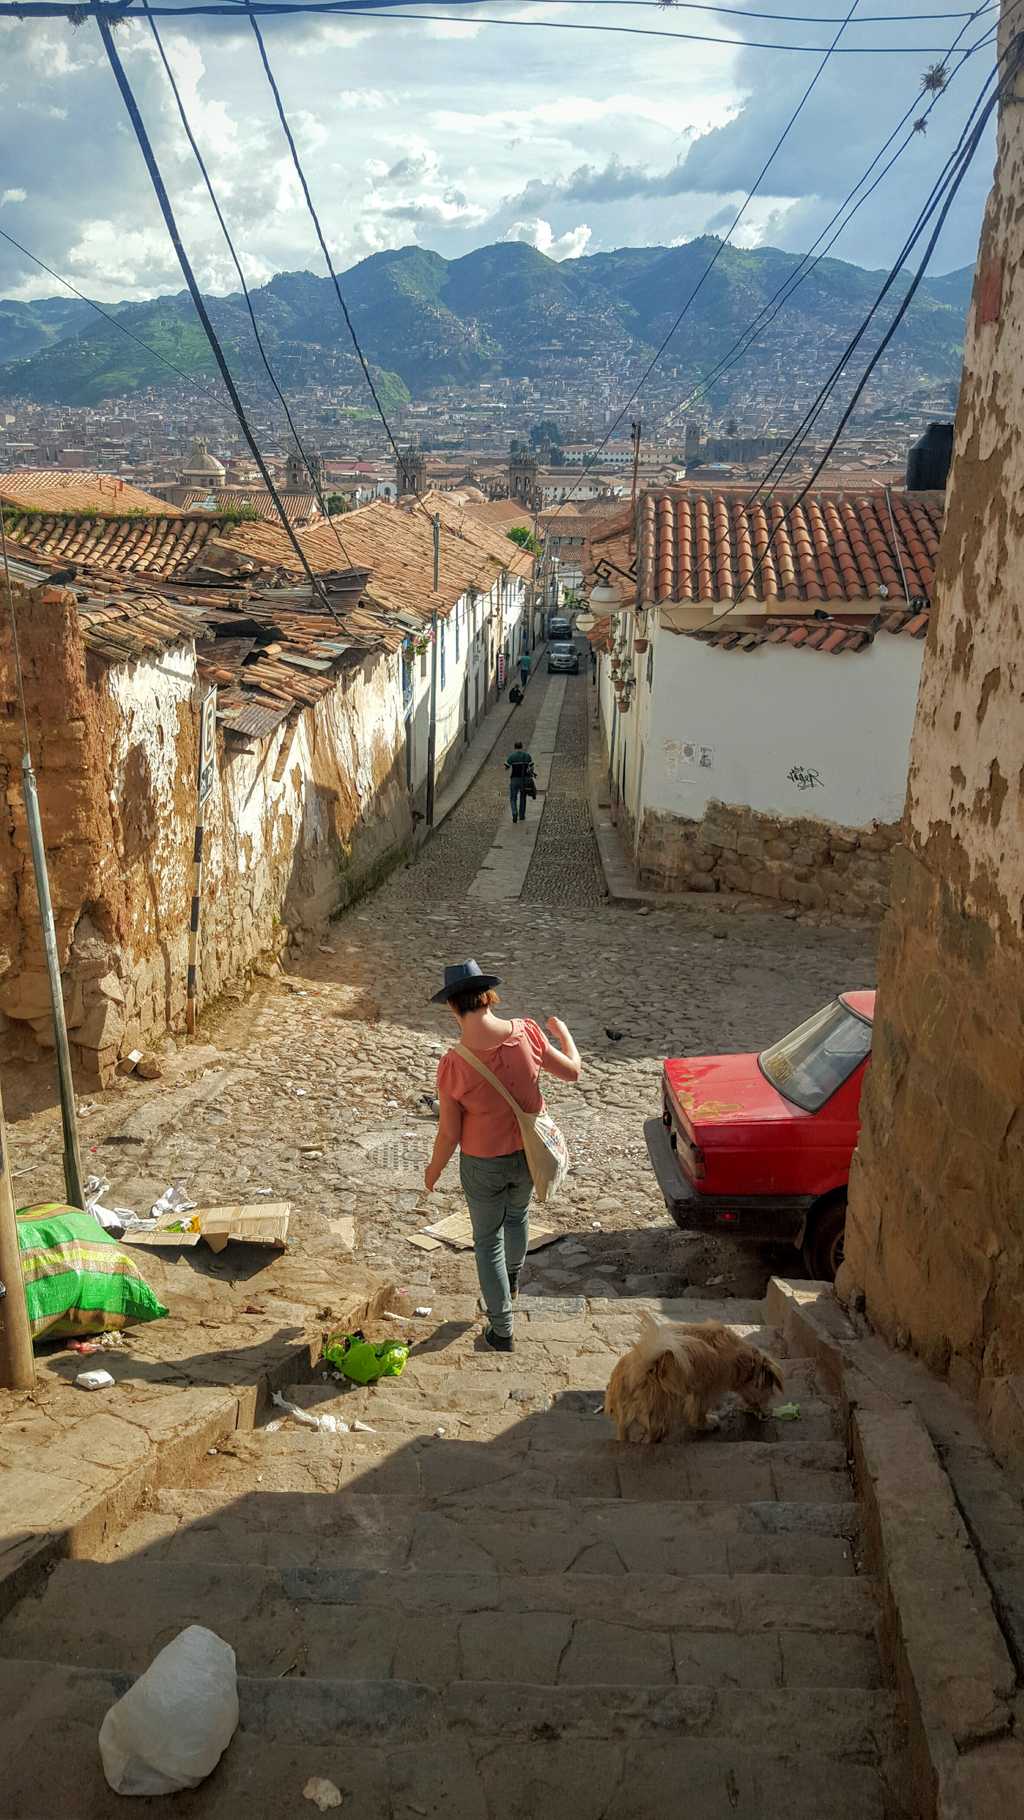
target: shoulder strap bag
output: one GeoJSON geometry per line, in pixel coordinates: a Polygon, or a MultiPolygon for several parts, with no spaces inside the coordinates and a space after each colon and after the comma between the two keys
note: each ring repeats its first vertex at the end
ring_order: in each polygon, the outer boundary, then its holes
{"type": "Polygon", "coordinates": [[[455,1045],[455,1052],[471,1065],[499,1094],[514,1112],[520,1127],[524,1150],[538,1203],[544,1204],[560,1187],[569,1171],[569,1157],[564,1135],[547,1112],[531,1113],[524,1111],[496,1075],[463,1043],[455,1045]]]}

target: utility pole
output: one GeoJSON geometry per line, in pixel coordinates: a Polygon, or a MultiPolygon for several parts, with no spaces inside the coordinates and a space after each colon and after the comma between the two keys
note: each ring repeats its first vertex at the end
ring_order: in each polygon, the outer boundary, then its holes
{"type": "Polygon", "coordinates": [[[73,1081],[64,1007],[61,974],[35,775],[27,746],[22,761],[24,797],[50,991],[62,1118],[65,1189],[69,1205],[76,1208],[84,1207],[82,1172],[73,1081]]]}
{"type": "Polygon", "coordinates": [[[0,1386],[13,1390],[31,1390],[34,1385],[34,1359],[31,1333],[26,1304],[9,1163],[2,1098],[0,1095],[0,1386]]]}
{"type": "MultiPolygon", "coordinates": [[[[438,667],[438,613],[435,605],[431,615],[431,663],[428,732],[425,822],[428,829],[434,825],[438,667]]],[[[435,598],[439,590],[440,536],[441,522],[439,512],[433,515],[433,577],[435,598]]]]}
{"type": "Polygon", "coordinates": [[[640,420],[636,420],[631,423],[631,438],[633,446],[632,492],[631,496],[632,504],[632,518],[635,522],[638,491],[638,473],[640,453],[642,425],[640,420]]]}

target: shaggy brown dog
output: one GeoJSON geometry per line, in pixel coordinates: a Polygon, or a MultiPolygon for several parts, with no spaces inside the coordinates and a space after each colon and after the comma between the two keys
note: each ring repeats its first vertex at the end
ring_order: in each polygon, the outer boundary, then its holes
{"type": "Polygon", "coordinates": [[[730,1328],[715,1320],[700,1324],[659,1322],[645,1312],[639,1342],[616,1363],[606,1392],[603,1410],[615,1421],[619,1441],[662,1442],[680,1419],[697,1431],[708,1426],[709,1409],[727,1392],[735,1392],[748,1407],[761,1411],[783,1387],[783,1376],[777,1364],[758,1348],[740,1339],[730,1328]]]}

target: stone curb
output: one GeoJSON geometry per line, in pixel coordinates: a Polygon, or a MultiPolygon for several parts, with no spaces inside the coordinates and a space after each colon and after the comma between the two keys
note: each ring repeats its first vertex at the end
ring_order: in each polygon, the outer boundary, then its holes
{"type": "Polygon", "coordinates": [[[899,1693],[907,1722],[910,1786],[905,1792],[908,1809],[919,1820],[1003,1820],[1018,1807],[1024,1780],[1024,1744],[1011,1735],[1016,1672],[951,1485],[914,1403],[891,1396],[828,1285],[771,1279],[767,1296],[768,1320],[782,1331],[794,1353],[812,1358],[839,1399],[846,1423],[858,1490],[864,1508],[867,1555],[882,1588],[882,1649],[899,1693]]]}
{"type": "MultiPolygon", "coordinates": [[[[237,1431],[249,1432],[274,1391],[311,1378],[320,1356],[320,1336],[305,1339],[270,1361],[249,1384],[239,1387],[155,1385],[150,1399],[132,1404],[133,1415],[83,1414],[83,1420],[53,1442],[54,1461],[41,1462],[35,1449],[24,1466],[5,1468],[0,1479],[0,1621],[20,1599],[33,1593],[41,1578],[62,1558],[83,1555],[96,1548],[111,1529],[119,1529],[136,1513],[145,1493],[181,1479],[209,1451],[237,1431]]],[[[363,1297],[331,1325],[337,1327],[372,1318],[396,1293],[391,1285],[381,1284],[371,1297],[363,1297]]]]}

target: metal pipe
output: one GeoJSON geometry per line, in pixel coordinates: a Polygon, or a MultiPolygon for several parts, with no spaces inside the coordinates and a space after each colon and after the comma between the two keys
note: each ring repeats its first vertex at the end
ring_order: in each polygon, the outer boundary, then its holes
{"type": "Polygon", "coordinates": [[[73,1079],[64,1008],[61,975],[35,773],[27,750],[22,761],[24,797],[51,1000],[63,1129],[65,1191],[69,1206],[83,1208],[82,1172],[73,1079]]]}
{"type": "Polygon", "coordinates": [[[26,1303],[8,1155],[2,1096],[0,1096],[0,1387],[12,1390],[31,1390],[34,1386],[34,1358],[31,1332],[26,1303]]]}
{"type": "Polygon", "coordinates": [[[431,618],[431,667],[428,730],[425,822],[428,828],[432,827],[434,822],[437,709],[438,653],[438,617],[435,609],[431,618]]]}

